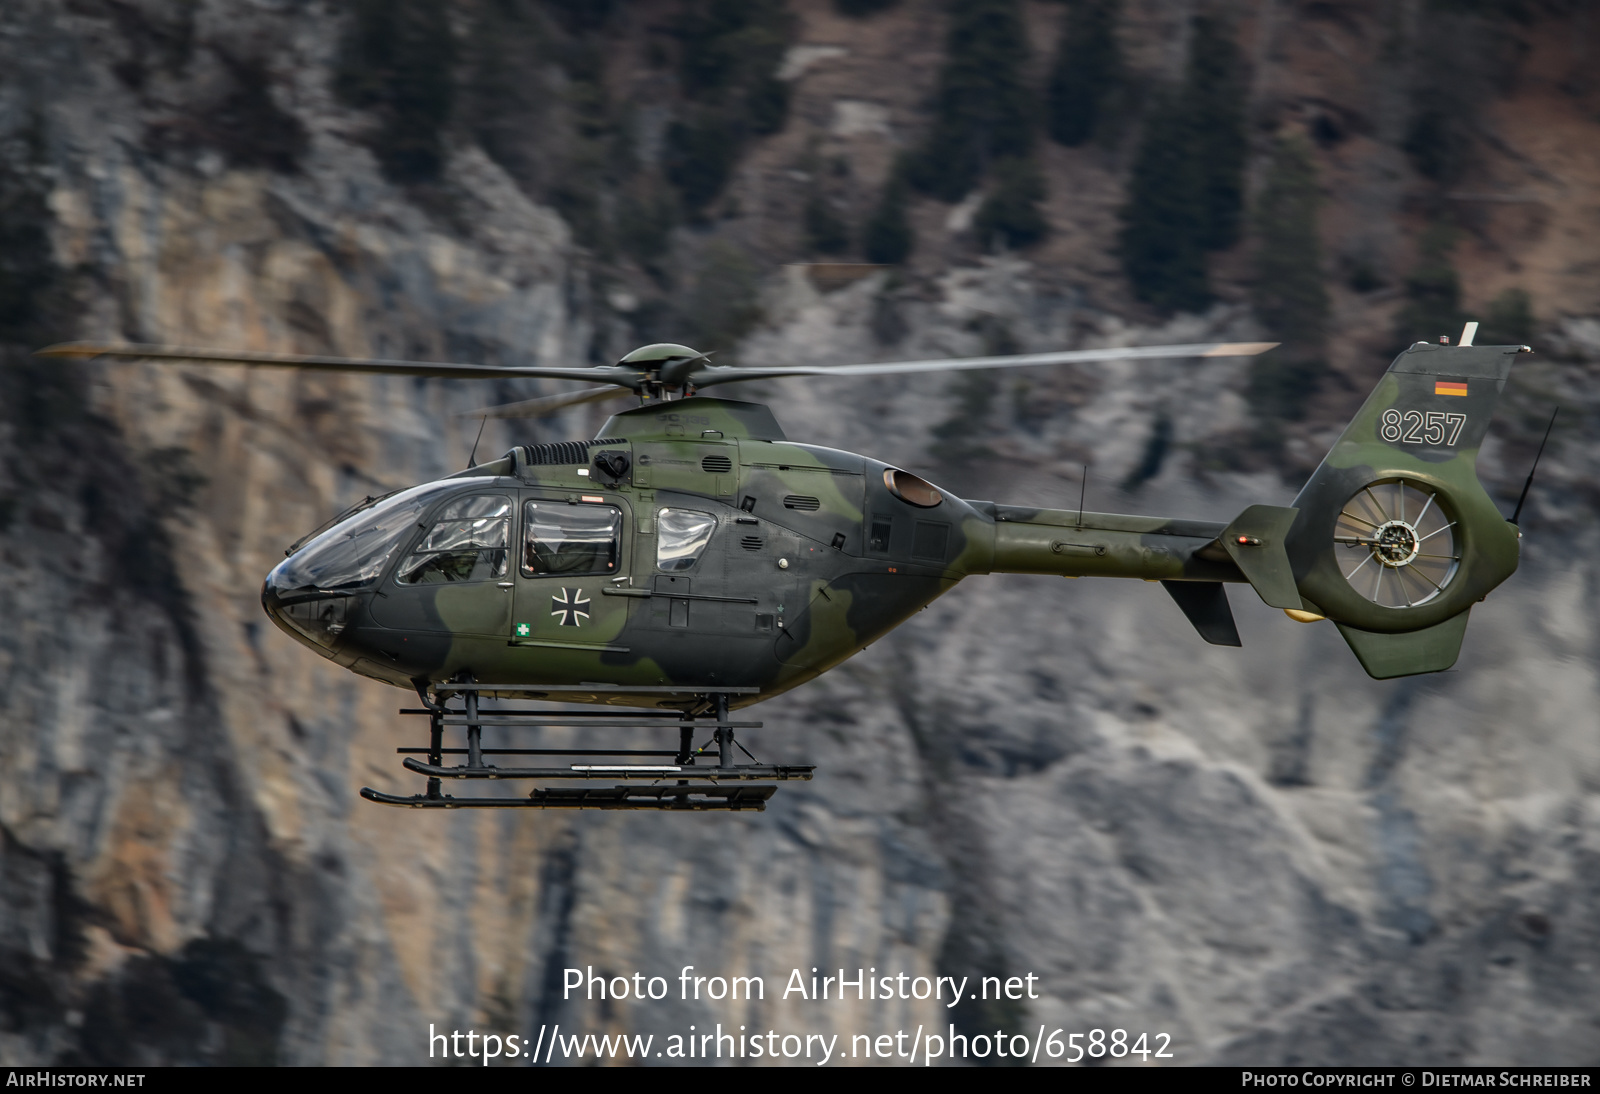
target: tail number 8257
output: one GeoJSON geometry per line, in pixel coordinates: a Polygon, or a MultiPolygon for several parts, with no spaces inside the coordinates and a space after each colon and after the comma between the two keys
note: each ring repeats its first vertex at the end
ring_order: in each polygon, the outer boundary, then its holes
{"type": "Polygon", "coordinates": [[[1464,414],[1433,411],[1422,412],[1414,410],[1404,412],[1392,408],[1383,412],[1380,420],[1379,433],[1383,440],[1392,443],[1414,444],[1434,446],[1454,446],[1467,420],[1464,414]]]}

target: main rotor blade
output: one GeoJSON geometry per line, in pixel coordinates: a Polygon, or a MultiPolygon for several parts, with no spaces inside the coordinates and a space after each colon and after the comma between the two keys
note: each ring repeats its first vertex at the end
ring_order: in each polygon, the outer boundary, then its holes
{"type": "Polygon", "coordinates": [[[550,416],[564,409],[584,404],[632,396],[632,391],[598,388],[590,390],[564,393],[463,412],[457,416],[484,419],[532,419],[550,416]]]}
{"type": "Polygon", "coordinates": [[[793,376],[857,376],[1037,366],[1062,363],[1200,357],[1233,357],[1254,356],[1277,346],[1275,342],[1213,343],[1097,349],[1000,356],[802,367],[746,368],[703,368],[692,374],[691,381],[697,388],[722,383],[793,376]]]}
{"type": "Polygon", "coordinates": [[[639,371],[614,367],[560,368],[505,366],[367,359],[246,352],[226,352],[154,345],[77,342],[58,344],[36,351],[35,356],[62,358],[85,358],[108,357],[212,365],[245,365],[384,375],[405,375],[436,378],[491,379],[514,377],[554,378],[613,384],[636,390],[640,382],[639,371]]]}

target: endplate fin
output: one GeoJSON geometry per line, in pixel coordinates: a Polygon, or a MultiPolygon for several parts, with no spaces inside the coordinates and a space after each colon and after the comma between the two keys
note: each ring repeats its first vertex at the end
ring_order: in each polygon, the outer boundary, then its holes
{"type": "Polygon", "coordinates": [[[1253,504],[1241,512],[1220,537],[1223,547],[1264,602],[1270,606],[1282,609],[1303,609],[1303,604],[1285,547],[1287,536],[1299,512],[1298,508],[1253,504]]]}

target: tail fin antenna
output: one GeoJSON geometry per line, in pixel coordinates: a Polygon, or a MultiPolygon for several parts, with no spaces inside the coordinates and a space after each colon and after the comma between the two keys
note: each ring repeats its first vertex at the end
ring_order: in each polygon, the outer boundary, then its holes
{"type": "Polygon", "coordinates": [[[1528,496],[1538,464],[1547,443],[1560,408],[1558,406],[1553,413],[1532,465],[1528,476],[1512,516],[1507,521],[1514,526],[1519,524],[1519,517],[1528,496]]]}

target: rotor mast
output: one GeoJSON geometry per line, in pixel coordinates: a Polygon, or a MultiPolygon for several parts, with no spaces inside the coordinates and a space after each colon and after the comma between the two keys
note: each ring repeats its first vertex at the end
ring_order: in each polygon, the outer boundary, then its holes
{"type": "Polygon", "coordinates": [[[709,355],[680,344],[658,343],[641,347],[624,356],[618,363],[619,367],[632,367],[639,370],[639,381],[636,389],[643,403],[655,401],[671,401],[675,392],[680,399],[694,394],[693,376],[696,370],[709,361],[709,355]]]}

